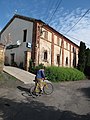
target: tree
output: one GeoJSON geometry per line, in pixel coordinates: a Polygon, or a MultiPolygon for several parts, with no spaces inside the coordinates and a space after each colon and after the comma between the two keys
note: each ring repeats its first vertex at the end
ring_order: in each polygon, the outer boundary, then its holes
{"type": "Polygon", "coordinates": [[[78,59],[78,69],[83,72],[84,72],[85,67],[86,57],[85,53],[86,49],[85,42],[84,44],[81,40],[80,45],[80,47],[78,57],[79,61],[78,59]]]}
{"type": "Polygon", "coordinates": [[[87,48],[85,53],[86,55],[86,62],[85,66],[90,66],[90,49],[88,48],[87,48]]]}
{"type": "Polygon", "coordinates": [[[86,55],[86,61],[84,73],[87,75],[85,76],[90,76],[90,49],[88,48],[87,48],[85,53],[86,55]]]}

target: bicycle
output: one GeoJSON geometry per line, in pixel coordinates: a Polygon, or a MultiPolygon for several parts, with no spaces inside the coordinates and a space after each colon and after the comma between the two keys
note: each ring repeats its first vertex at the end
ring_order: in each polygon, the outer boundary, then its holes
{"type": "MultiPolygon", "coordinates": [[[[43,84],[43,93],[42,94],[49,95],[53,93],[54,89],[53,85],[51,84],[53,83],[51,83],[46,80],[44,80],[42,84],[43,84]]],[[[35,85],[33,85],[32,87],[31,85],[30,91],[29,91],[32,97],[36,97],[36,96],[34,93],[38,94],[37,95],[38,96],[42,95],[40,94],[40,89],[39,89],[35,91],[34,92],[35,85]]],[[[39,86],[38,82],[37,85],[39,86]]],[[[34,82],[36,82],[35,79],[34,82]]],[[[39,88],[39,87],[38,86],[38,88],[39,88]]]]}

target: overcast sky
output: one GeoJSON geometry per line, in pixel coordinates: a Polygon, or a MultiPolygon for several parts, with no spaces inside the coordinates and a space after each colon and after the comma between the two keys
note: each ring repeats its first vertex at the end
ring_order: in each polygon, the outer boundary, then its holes
{"type": "Polygon", "coordinates": [[[52,27],[67,37],[74,42],[79,45],[80,43],[80,41],[82,41],[86,43],[86,46],[90,48],[90,9],[89,11],[90,5],[90,0],[0,0],[0,30],[4,29],[3,28],[7,23],[13,16],[15,13],[18,14],[34,18],[39,19],[40,19],[51,26],[52,27]]]}

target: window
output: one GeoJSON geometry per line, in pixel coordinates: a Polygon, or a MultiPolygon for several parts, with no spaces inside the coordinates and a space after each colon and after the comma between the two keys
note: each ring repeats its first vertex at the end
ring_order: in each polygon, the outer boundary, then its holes
{"type": "Polygon", "coordinates": [[[66,49],[68,49],[68,43],[66,41],[66,49]]]}
{"type": "Polygon", "coordinates": [[[44,33],[44,38],[47,39],[48,39],[48,32],[46,30],[44,33]]]}
{"type": "Polygon", "coordinates": [[[68,57],[66,57],[66,65],[68,65],[68,57]]]}
{"type": "Polygon", "coordinates": [[[44,51],[44,60],[47,61],[47,51],[48,50],[44,51]]]}
{"type": "Polygon", "coordinates": [[[73,47],[73,53],[76,53],[76,49],[77,48],[73,47]]]}
{"type": "Polygon", "coordinates": [[[57,54],[57,62],[58,66],[60,63],[60,56],[61,55],[57,54]]]}
{"type": "Polygon", "coordinates": [[[23,42],[26,42],[27,34],[27,30],[24,30],[23,33],[23,42]]]}
{"type": "Polygon", "coordinates": [[[60,45],[60,41],[58,37],[57,38],[57,45],[60,45]]]}

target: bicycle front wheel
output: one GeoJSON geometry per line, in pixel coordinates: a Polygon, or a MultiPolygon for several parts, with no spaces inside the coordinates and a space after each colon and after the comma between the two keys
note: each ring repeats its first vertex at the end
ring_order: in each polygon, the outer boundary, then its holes
{"type": "Polygon", "coordinates": [[[52,84],[50,83],[46,83],[46,84],[43,89],[43,90],[46,95],[50,95],[52,93],[54,89],[52,84]]]}

